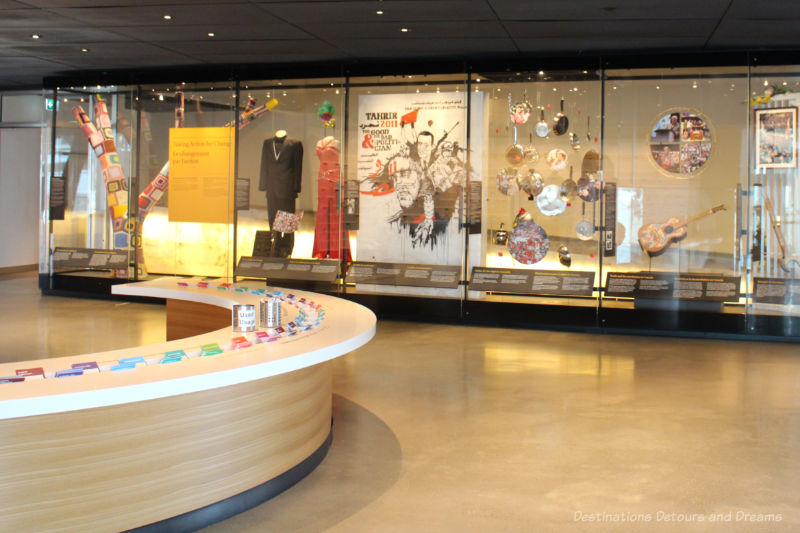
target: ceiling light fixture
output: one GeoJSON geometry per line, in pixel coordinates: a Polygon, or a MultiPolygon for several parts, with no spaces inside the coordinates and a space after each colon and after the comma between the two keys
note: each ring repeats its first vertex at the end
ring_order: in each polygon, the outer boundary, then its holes
{"type": "Polygon", "coordinates": [[[381,10],[377,10],[376,13],[378,15],[382,15],[385,13],[381,10]]]}
{"type": "Polygon", "coordinates": [[[213,32],[208,32],[207,35],[209,37],[214,37],[215,35],[215,33],[213,32]]]}
{"type": "Polygon", "coordinates": [[[82,48],[79,50],[83,53],[88,53],[89,51],[89,49],[87,48],[82,48]]]}
{"type": "Polygon", "coordinates": [[[400,31],[406,33],[410,30],[407,28],[401,28],[400,31]]]}
{"type": "Polygon", "coordinates": [[[172,16],[168,14],[164,14],[166,15],[163,15],[163,19],[166,20],[171,20],[172,16]]]}
{"type": "Polygon", "coordinates": [[[31,38],[35,40],[40,39],[40,35],[38,34],[33,34],[32,33],[31,38]]]}

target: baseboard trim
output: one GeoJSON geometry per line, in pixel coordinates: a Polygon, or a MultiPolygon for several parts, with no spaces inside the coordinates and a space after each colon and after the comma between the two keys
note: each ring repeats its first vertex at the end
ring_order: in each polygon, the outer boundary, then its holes
{"type": "Polygon", "coordinates": [[[0,275],[18,273],[32,271],[36,271],[38,268],[38,264],[32,264],[28,265],[24,265],[4,267],[0,267],[0,275]]]}

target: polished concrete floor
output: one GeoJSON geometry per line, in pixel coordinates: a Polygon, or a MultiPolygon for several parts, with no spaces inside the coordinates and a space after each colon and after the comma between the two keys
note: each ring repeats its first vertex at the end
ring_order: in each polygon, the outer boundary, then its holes
{"type": "MultiPolygon", "coordinates": [[[[324,462],[304,480],[267,503],[204,530],[208,532],[356,532],[743,531],[800,531],[800,346],[793,344],[616,336],[381,322],[375,339],[365,347],[336,361],[334,373],[334,442],[324,462]]],[[[6,361],[98,350],[159,340],[164,334],[162,306],[39,297],[32,275],[0,277],[0,360],[6,361]]]]}

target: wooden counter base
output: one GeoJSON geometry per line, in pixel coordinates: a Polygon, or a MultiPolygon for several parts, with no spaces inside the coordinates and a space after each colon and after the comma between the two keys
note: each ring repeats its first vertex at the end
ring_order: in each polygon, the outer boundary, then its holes
{"type": "Polygon", "coordinates": [[[213,305],[175,299],[166,299],[166,340],[170,341],[210,332],[231,325],[232,319],[231,310],[213,305]]]}
{"type": "Polygon", "coordinates": [[[94,531],[119,531],[145,526],[215,504],[259,486],[296,467],[323,448],[331,432],[331,363],[326,362],[284,374],[221,388],[170,397],[85,410],[35,416],[0,421],[3,445],[0,449],[0,471],[4,472],[0,489],[0,531],[85,531],[88,525],[94,531]]]}

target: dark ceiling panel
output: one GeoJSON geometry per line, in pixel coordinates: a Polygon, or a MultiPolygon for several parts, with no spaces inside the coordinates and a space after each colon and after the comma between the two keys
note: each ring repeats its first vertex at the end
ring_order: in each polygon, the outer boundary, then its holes
{"type": "Polygon", "coordinates": [[[657,2],[645,0],[540,0],[533,1],[513,0],[487,0],[492,6],[502,20],[605,20],[624,19],[657,21],[674,19],[691,20],[698,18],[720,18],[731,0],[672,0],[664,2],[657,2]]]}
{"type": "Polygon", "coordinates": [[[396,39],[392,38],[372,41],[347,39],[339,41],[342,47],[356,57],[374,58],[378,57],[397,58],[430,57],[449,57],[467,55],[516,54],[517,50],[511,40],[506,38],[473,38],[468,40],[439,38],[431,39],[396,39]]]}
{"type": "Polygon", "coordinates": [[[220,3],[221,0],[119,0],[22,0],[27,4],[38,7],[49,8],[55,8],[60,7],[65,8],[112,7],[133,7],[143,5],[148,5],[205,4],[220,3]]]}
{"type": "Polygon", "coordinates": [[[136,5],[124,7],[82,8],[56,8],[49,11],[67,19],[80,21],[97,26],[150,26],[160,24],[165,26],[231,24],[250,24],[256,21],[277,25],[283,23],[258,7],[246,2],[219,2],[214,4],[157,6],[153,5],[136,5]],[[164,14],[168,14],[172,17],[169,21],[163,19],[164,14]]]}
{"type": "Polygon", "coordinates": [[[3,11],[0,17],[0,28],[30,28],[34,30],[39,30],[49,27],[58,27],[62,25],[72,25],[72,21],[66,21],[60,16],[51,12],[38,9],[8,9],[3,11]]]}
{"type": "Polygon", "coordinates": [[[19,29],[6,29],[0,32],[0,45],[14,44],[20,46],[26,46],[43,45],[47,46],[67,44],[74,44],[95,43],[114,40],[125,41],[131,40],[126,37],[117,35],[112,32],[91,28],[63,27],[65,28],[49,28],[41,33],[41,38],[35,41],[30,38],[31,30],[19,29]]]}
{"type": "Polygon", "coordinates": [[[496,20],[495,15],[485,0],[428,0],[424,2],[409,0],[387,2],[363,1],[328,2],[324,1],[292,2],[273,2],[260,4],[277,17],[298,22],[326,20],[333,24],[348,22],[357,22],[365,24],[396,21],[496,20]],[[375,14],[378,9],[383,11],[382,15],[375,14]]]}
{"type": "Polygon", "coordinates": [[[800,19],[800,3],[795,0],[733,0],[731,6],[726,15],[726,19],[800,19]]]}
{"type": "Polygon", "coordinates": [[[505,26],[512,37],[517,38],[563,37],[571,38],[576,44],[570,48],[581,48],[577,43],[587,38],[604,37],[618,37],[629,39],[625,47],[630,47],[632,39],[659,37],[679,39],[685,37],[696,37],[705,40],[715,28],[717,21],[713,20],[696,20],[687,25],[672,20],[668,25],[661,21],[640,21],[635,25],[625,21],[581,21],[531,22],[506,22],[505,26]]]}
{"type": "Polygon", "coordinates": [[[288,39],[314,39],[311,35],[306,32],[283,23],[257,23],[245,25],[220,25],[176,26],[167,27],[163,25],[147,26],[115,27],[110,30],[121,35],[146,42],[183,41],[193,40],[201,43],[237,40],[241,41],[273,39],[281,40],[288,39]],[[211,38],[207,35],[209,31],[213,31],[215,37],[211,38]]]}
{"type": "Polygon", "coordinates": [[[709,42],[709,47],[718,48],[735,48],[740,49],[762,47],[796,47],[800,41],[800,32],[798,32],[798,21],[794,20],[730,20],[726,19],[719,26],[709,42]]]}
{"type": "Polygon", "coordinates": [[[226,56],[234,59],[240,54],[262,54],[261,62],[267,63],[284,61],[283,57],[291,56],[295,58],[298,53],[314,54],[319,52],[329,56],[331,51],[329,46],[325,46],[313,40],[254,40],[252,41],[221,41],[195,42],[167,41],[156,44],[182,54],[189,55],[205,60],[209,55],[226,56]]]}
{"type": "MultiPolygon", "coordinates": [[[[406,23],[391,22],[387,23],[365,24],[351,23],[329,24],[317,22],[312,22],[302,25],[308,32],[328,41],[335,41],[339,39],[398,39],[406,38],[410,40],[420,39],[459,38],[466,42],[475,37],[486,38],[507,37],[507,33],[498,21],[442,21],[438,22],[418,21],[406,23]],[[410,30],[406,33],[401,32],[401,27],[406,27],[410,30]]],[[[371,46],[365,42],[365,47],[371,46]]]]}
{"type": "MultiPolygon", "coordinates": [[[[630,38],[623,36],[607,35],[607,36],[576,38],[567,36],[551,38],[530,38],[514,39],[523,53],[538,54],[589,51],[610,51],[622,49],[630,44],[630,38]]],[[[637,50],[674,50],[694,48],[701,48],[705,41],[705,37],[684,37],[680,38],[659,36],[637,38],[637,50]]]]}
{"type": "Polygon", "coordinates": [[[18,9],[31,7],[14,0],[0,0],[0,10],[13,9],[18,9]]]}

